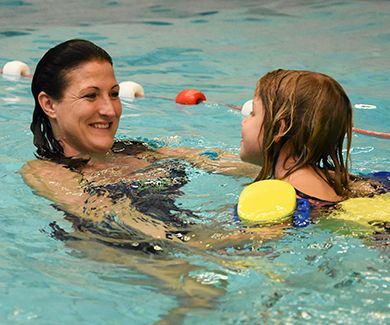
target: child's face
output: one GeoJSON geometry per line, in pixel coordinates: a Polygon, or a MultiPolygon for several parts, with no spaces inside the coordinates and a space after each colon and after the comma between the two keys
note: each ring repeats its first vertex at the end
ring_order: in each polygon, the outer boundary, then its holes
{"type": "Polygon", "coordinates": [[[245,118],[242,123],[242,139],[240,147],[240,157],[243,161],[254,164],[258,165],[262,165],[262,152],[263,130],[262,126],[264,117],[264,110],[262,102],[260,98],[255,97],[253,101],[253,111],[245,118]]]}

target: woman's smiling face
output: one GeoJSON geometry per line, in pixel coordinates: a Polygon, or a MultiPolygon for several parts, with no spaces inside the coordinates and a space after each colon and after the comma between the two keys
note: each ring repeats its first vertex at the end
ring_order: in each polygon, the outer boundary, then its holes
{"type": "Polygon", "coordinates": [[[52,100],[52,104],[53,114],[50,118],[55,137],[59,141],[63,147],[65,156],[89,155],[106,153],[112,146],[119,122],[122,111],[122,107],[119,97],[119,87],[114,74],[113,68],[109,62],[94,60],[96,61],[87,62],[71,70],[66,74],[65,78],[67,85],[60,100],[52,100]]]}

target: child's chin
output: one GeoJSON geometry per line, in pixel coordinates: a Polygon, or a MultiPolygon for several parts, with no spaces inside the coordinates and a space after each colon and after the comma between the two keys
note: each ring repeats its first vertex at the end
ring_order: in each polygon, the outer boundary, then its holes
{"type": "Polygon", "coordinates": [[[252,164],[259,166],[263,165],[262,164],[259,158],[258,160],[256,156],[256,158],[252,157],[248,157],[248,156],[241,152],[240,153],[240,159],[244,162],[252,164]]]}
{"type": "Polygon", "coordinates": [[[239,156],[242,161],[245,161],[245,156],[242,151],[242,149],[240,149],[240,151],[239,156]]]}
{"type": "Polygon", "coordinates": [[[252,163],[248,156],[247,155],[246,156],[244,152],[240,151],[240,158],[243,162],[252,163]]]}

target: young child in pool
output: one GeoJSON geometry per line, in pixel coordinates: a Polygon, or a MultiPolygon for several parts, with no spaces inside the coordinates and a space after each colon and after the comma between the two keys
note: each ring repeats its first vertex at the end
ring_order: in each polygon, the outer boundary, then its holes
{"type": "Polygon", "coordinates": [[[261,166],[260,172],[254,181],[269,179],[279,179],[290,183],[295,189],[298,197],[308,199],[311,204],[317,206],[331,205],[353,196],[361,196],[365,194],[374,194],[377,189],[372,185],[365,183],[365,187],[359,186],[359,193],[352,189],[351,176],[348,171],[349,156],[352,134],[352,108],[349,98],[339,83],[325,74],[308,71],[284,70],[279,69],[268,73],[259,80],[256,87],[252,112],[242,121],[242,140],[240,150],[240,156],[243,161],[261,166]],[[343,152],[344,139],[346,141],[345,152],[343,152]]]}

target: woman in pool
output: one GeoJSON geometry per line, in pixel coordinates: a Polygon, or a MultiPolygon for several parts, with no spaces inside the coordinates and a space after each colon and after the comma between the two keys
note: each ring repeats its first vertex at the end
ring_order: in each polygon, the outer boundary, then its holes
{"type": "Polygon", "coordinates": [[[168,260],[161,253],[159,258],[144,260],[143,254],[132,255],[110,246],[152,253],[160,253],[176,243],[187,242],[179,247],[184,250],[192,245],[205,247],[213,232],[200,229],[188,222],[189,217],[196,217],[191,211],[175,206],[175,198],[181,194],[180,189],[188,181],[186,171],[188,161],[197,167],[211,169],[218,172],[247,174],[252,168],[249,164],[239,172],[236,160],[221,151],[217,162],[201,155],[202,150],[178,148],[161,148],[153,151],[146,143],[134,141],[114,141],[122,110],[119,94],[119,86],[114,74],[111,57],[102,49],[89,41],[81,40],[69,40],[54,47],[45,54],[37,65],[32,82],[32,91],[35,101],[35,107],[31,124],[38,160],[28,162],[22,169],[23,178],[37,193],[53,201],[56,207],[65,212],[67,219],[72,221],[75,232],[67,233],[53,223],[52,227],[57,238],[68,239],[67,244],[81,250],[95,259],[122,263],[154,277],[166,285],[168,291],[184,297],[185,302],[172,311],[172,317],[181,317],[190,308],[209,306],[214,298],[221,295],[222,290],[211,286],[204,285],[188,275],[195,268],[182,259],[168,260]]]}
{"type": "Polygon", "coordinates": [[[77,231],[90,233],[109,243],[150,252],[159,252],[166,242],[192,242],[196,245],[205,240],[200,237],[205,231],[189,236],[188,231],[197,227],[188,223],[188,216],[196,217],[191,211],[178,208],[175,204],[175,198],[181,194],[180,189],[187,181],[185,159],[198,167],[206,168],[225,173],[246,173],[252,168],[241,163],[242,170],[237,169],[237,161],[233,161],[229,155],[220,152],[218,163],[200,155],[203,150],[163,148],[153,150],[145,143],[134,141],[114,142],[122,110],[119,94],[119,87],[114,74],[111,57],[102,49],[89,41],[81,40],[71,40],[60,44],[49,50],[38,63],[32,82],[32,92],[36,102],[31,127],[34,137],[38,160],[28,162],[22,169],[24,180],[40,194],[55,202],[56,206],[67,213],[77,231]]]}
{"type": "Polygon", "coordinates": [[[255,92],[252,112],[242,121],[242,140],[240,150],[240,156],[243,161],[262,166],[255,181],[271,178],[283,180],[291,184],[295,189],[298,197],[308,199],[313,207],[330,207],[347,198],[354,196],[364,196],[371,195],[385,191],[384,187],[378,183],[359,180],[349,174],[348,170],[349,156],[352,134],[352,109],[350,101],[340,84],[330,77],[324,74],[307,71],[283,70],[276,70],[266,74],[258,81],[255,92]],[[344,156],[343,151],[343,145],[345,138],[347,142],[344,156]]]}

